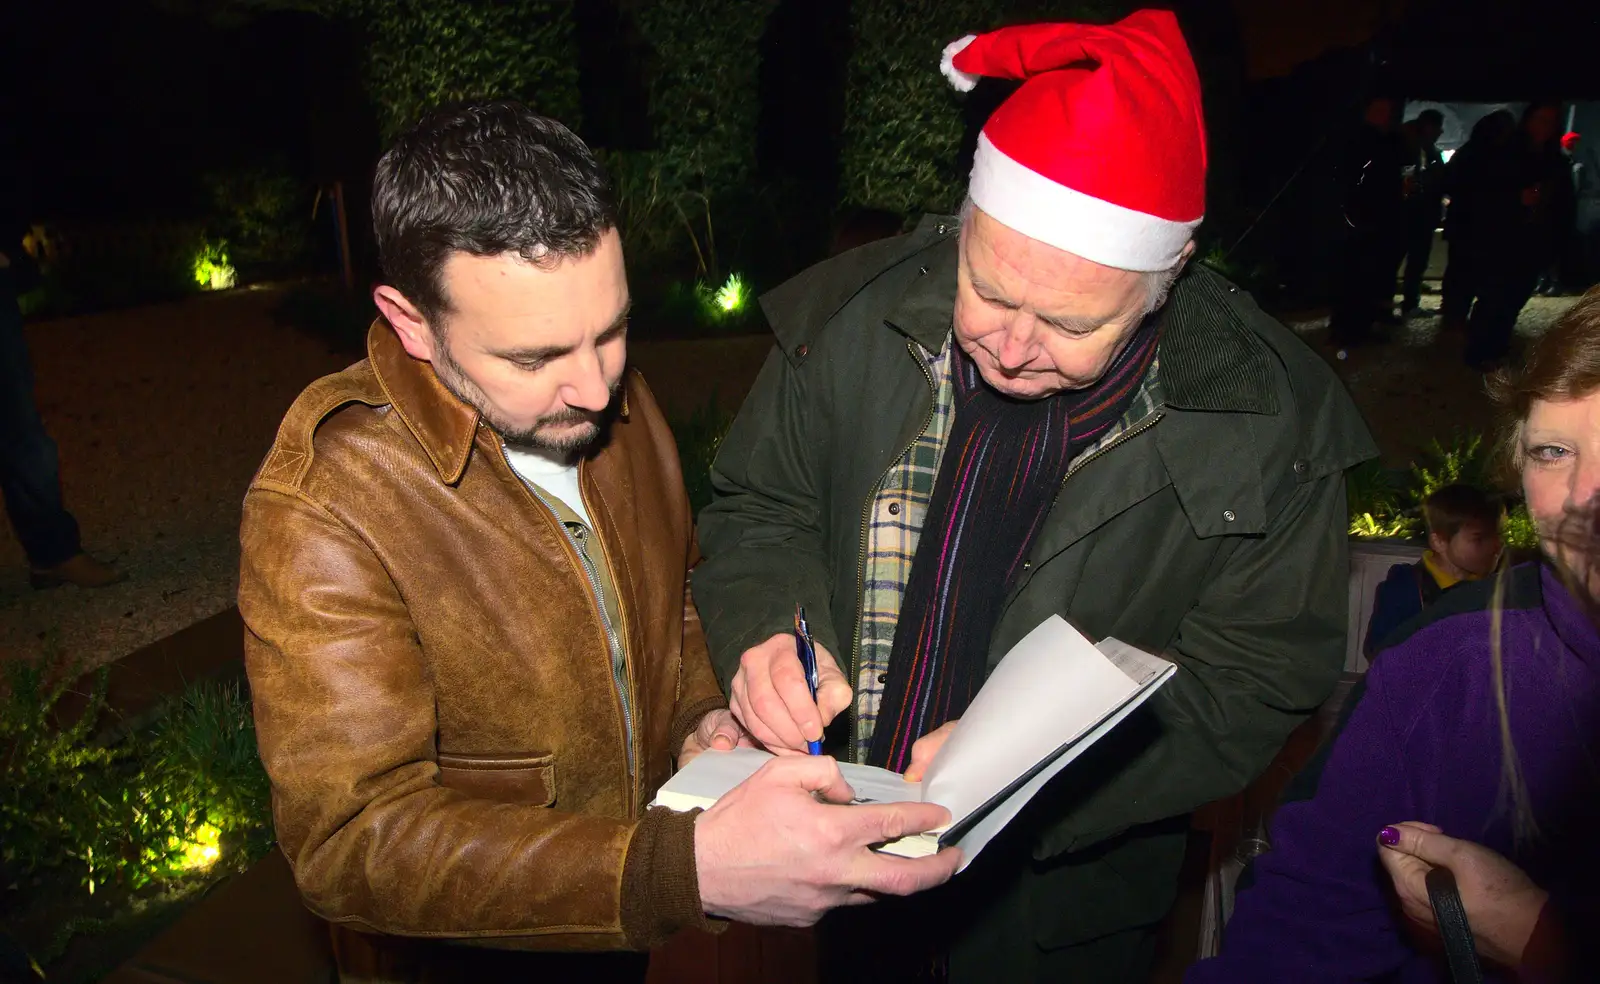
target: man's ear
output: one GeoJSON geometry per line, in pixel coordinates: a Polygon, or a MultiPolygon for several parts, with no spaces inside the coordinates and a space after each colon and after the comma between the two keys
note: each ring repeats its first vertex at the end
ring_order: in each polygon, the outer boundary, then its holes
{"type": "Polygon", "coordinates": [[[1429,548],[1437,555],[1443,556],[1448,550],[1449,539],[1436,532],[1429,532],[1428,539],[1429,548]]]}
{"type": "Polygon", "coordinates": [[[1181,273],[1193,256],[1198,248],[1195,239],[1190,239],[1181,252],[1176,267],[1175,273],[1181,273]]]}
{"type": "Polygon", "coordinates": [[[397,334],[406,352],[418,360],[433,362],[435,353],[435,336],[423,315],[402,293],[392,286],[380,285],[374,288],[373,299],[381,314],[397,334]]]}

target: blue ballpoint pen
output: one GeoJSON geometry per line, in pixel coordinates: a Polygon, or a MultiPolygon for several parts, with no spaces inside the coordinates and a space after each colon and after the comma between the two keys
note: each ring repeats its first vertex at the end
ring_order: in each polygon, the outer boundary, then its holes
{"type": "MultiPolygon", "coordinates": [[[[816,700],[819,682],[817,661],[815,653],[814,642],[811,636],[803,607],[797,604],[794,629],[797,651],[813,702],[816,700]]],[[[809,755],[821,755],[822,747],[820,740],[807,741],[807,750],[809,755]]]]}

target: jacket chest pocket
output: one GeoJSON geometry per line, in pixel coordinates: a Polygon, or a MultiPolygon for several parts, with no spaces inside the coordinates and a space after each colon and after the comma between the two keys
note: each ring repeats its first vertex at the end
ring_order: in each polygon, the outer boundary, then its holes
{"type": "Polygon", "coordinates": [[[541,807],[554,805],[556,798],[554,755],[522,756],[484,756],[440,753],[438,757],[439,784],[476,798],[541,807]]]}

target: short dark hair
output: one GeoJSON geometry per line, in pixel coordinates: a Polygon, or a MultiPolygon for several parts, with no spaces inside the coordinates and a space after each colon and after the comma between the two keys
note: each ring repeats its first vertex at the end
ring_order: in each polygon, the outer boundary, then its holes
{"type": "Polygon", "coordinates": [[[531,263],[553,263],[567,257],[590,255],[617,221],[614,200],[606,175],[587,146],[565,126],[512,101],[461,105],[436,111],[403,133],[380,159],[376,169],[372,201],[373,219],[381,266],[388,280],[416,306],[437,333],[450,306],[440,275],[450,255],[458,251],[481,257],[512,253],[531,263]]]}
{"type": "Polygon", "coordinates": [[[1440,110],[1433,108],[1428,108],[1421,111],[1415,119],[1419,123],[1425,123],[1434,125],[1442,128],[1444,121],[1444,115],[1440,110]]]}
{"type": "Polygon", "coordinates": [[[1458,483],[1443,486],[1428,495],[1423,504],[1423,511],[1429,533],[1439,535],[1447,540],[1452,538],[1464,527],[1474,524],[1481,524],[1492,530],[1498,530],[1503,511],[1501,505],[1482,490],[1472,485],[1458,483]]]}

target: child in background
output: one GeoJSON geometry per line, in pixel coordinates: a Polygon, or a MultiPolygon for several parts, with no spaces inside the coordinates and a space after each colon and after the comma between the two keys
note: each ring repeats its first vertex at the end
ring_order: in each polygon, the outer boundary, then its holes
{"type": "Polygon", "coordinates": [[[1394,565],[1376,591],[1373,610],[1363,648],[1369,660],[1393,630],[1423,610],[1448,589],[1461,582],[1480,579],[1495,570],[1502,548],[1500,529],[1504,510],[1480,489],[1463,483],[1440,487],[1422,503],[1430,547],[1418,563],[1394,565]]]}

